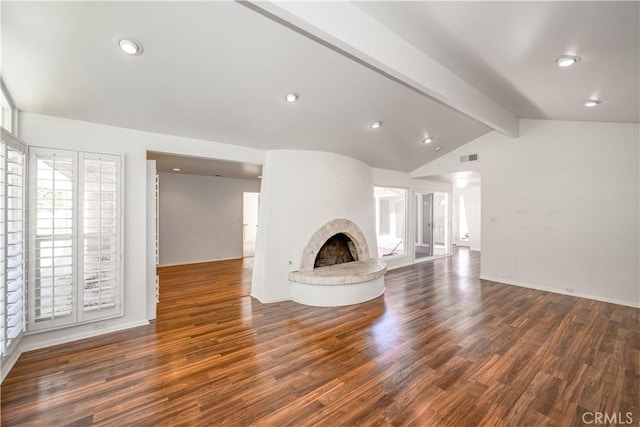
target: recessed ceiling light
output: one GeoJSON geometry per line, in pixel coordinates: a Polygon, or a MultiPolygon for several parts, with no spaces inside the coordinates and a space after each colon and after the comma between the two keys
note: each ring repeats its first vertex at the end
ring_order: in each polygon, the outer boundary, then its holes
{"type": "Polygon", "coordinates": [[[585,107],[590,107],[588,108],[595,107],[603,102],[600,100],[592,99],[588,99],[590,100],[585,100],[583,103],[585,107]]]}
{"type": "Polygon", "coordinates": [[[137,56],[141,55],[144,51],[144,47],[140,41],[133,37],[129,36],[115,35],[112,40],[115,45],[124,53],[131,56],[137,56]]]}
{"type": "Polygon", "coordinates": [[[432,142],[433,141],[433,137],[429,136],[425,138],[421,141],[425,144],[428,144],[432,142]]]}
{"type": "Polygon", "coordinates": [[[569,55],[564,55],[556,59],[556,62],[559,67],[568,67],[580,61],[581,61],[582,58],[577,56],[569,55]]]}
{"type": "Polygon", "coordinates": [[[300,98],[300,96],[299,94],[295,92],[290,92],[292,93],[288,93],[285,97],[285,102],[289,103],[293,103],[297,102],[300,98]]]}
{"type": "Polygon", "coordinates": [[[142,44],[138,41],[130,37],[124,37],[118,39],[118,45],[123,52],[129,55],[136,56],[141,55],[143,51],[142,44]]]}
{"type": "Polygon", "coordinates": [[[179,168],[173,168],[173,171],[179,172],[182,170],[179,168]]]}
{"type": "Polygon", "coordinates": [[[372,123],[371,123],[369,127],[372,129],[377,129],[381,127],[382,125],[382,121],[376,121],[372,123]]]}
{"type": "Polygon", "coordinates": [[[258,179],[262,179],[262,175],[260,175],[259,174],[258,179]]]}
{"type": "Polygon", "coordinates": [[[439,151],[443,148],[440,146],[438,146],[434,148],[435,151],[439,151]]]}

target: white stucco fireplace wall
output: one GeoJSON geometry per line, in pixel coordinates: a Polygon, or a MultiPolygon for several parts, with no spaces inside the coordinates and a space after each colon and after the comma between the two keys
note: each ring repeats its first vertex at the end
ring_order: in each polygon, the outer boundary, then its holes
{"type": "Polygon", "coordinates": [[[251,295],[262,302],[272,302],[292,299],[292,285],[288,278],[289,272],[299,269],[305,248],[316,231],[329,222],[339,218],[348,219],[359,227],[367,241],[369,253],[376,254],[375,213],[373,207],[373,185],[371,168],[362,162],[348,157],[326,152],[287,150],[268,150],[263,171],[257,237],[253,271],[251,295]]]}

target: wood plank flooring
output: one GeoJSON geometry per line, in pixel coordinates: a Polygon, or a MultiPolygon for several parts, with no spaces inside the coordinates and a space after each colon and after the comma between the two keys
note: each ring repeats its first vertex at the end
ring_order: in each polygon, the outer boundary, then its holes
{"type": "Polygon", "coordinates": [[[151,325],[23,354],[1,387],[2,425],[212,426],[397,426],[496,426],[582,425],[585,412],[632,413],[633,425],[640,425],[640,310],[479,280],[479,255],[461,248],[455,256],[388,272],[385,296],[363,304],[337,308],[317,308],[286,302],[264,305],[249,297],[251,264],[236,260],[161,269],[161,298],[157,321],[151,325]]]}

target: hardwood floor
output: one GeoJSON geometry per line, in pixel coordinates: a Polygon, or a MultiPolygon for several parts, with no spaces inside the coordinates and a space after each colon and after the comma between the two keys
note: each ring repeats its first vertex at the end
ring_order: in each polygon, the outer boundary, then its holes
{"type": "Polygon", "coordinates": [[[158,425],[367,426],[371,425],[466,426],[583,425],[583,413],[600,411],[626,418],[630,411],[633,425],[640,425],[640,310],[479,280],[479,254],[462,249],[455,256],[388,272],[385,296],[360,305],[336,308],[317,308],[286,302],[264,305],[249,297],[250,265],[237,260],[162,269],[158,320],[152,325],[23,354],[2,385],[2,425],[63,425],[154,426],[158,425]]]}

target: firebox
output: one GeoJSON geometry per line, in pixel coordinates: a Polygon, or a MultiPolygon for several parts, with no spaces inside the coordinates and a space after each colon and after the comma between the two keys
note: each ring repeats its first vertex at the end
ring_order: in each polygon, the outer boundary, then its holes
{"type": "Polygon", "coordinates": [[[328,239],[319,250],[314,263],[314,268],[315,268],[356,261],[358,260],[358,255],[356,247],[353,241],[348,236],[343,233],[337,233],[328,239]]]}

